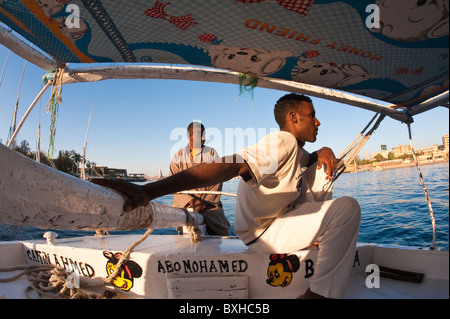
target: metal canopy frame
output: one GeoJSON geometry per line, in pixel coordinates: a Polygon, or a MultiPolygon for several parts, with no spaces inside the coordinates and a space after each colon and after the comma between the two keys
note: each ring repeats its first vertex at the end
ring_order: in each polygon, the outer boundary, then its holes
{"type": "MultiPolygon", "coordinates": [[[[26,60],[47,71],[52,72],[58,67],[65,67],[66,71],[63,78],[63,84],[100,81],[110,79],[170,79],[238,84],[239,72],[211,68],[190,66],[165,66],[144,64],[140,65],[123,65],[119,63],[115,66],[100,66],[71,69],[57,61],[43,54],[15,35],[9,30],[0,25],[0,43],[26,60]]],[[[258,87],[285,91],[306,94],[312,96],[350,105],[383,114],[401,122],[408,124],[413,122],[412,116],[425,112],[439,106],[444,106],[448,103],[449,97],[448,91],[433,97],[413,107],[405,107],[397,105],[384,105],[365,98],[350,94],[337,90],[291,81],[263,77],[258,79],[258,87]]]]}

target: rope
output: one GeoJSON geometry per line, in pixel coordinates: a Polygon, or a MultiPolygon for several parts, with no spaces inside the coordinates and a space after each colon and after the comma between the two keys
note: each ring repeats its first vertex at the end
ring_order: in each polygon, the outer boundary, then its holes
{"type": "Polygon", "coordinates": [[[419,163],[417,158],[415,154],[415,151],[413,147],[412,137],[410,124],[408,122],[407,127],[408,125],[408,131],[411,149],[416,166],[425,196],[426,196],[428,206],[433,230],[433,240],[430,249],[433,250],[436,248],[436,239],[437,235],[436,224],[432,207],[431,201],[429,197],[427,189],[421,172],[419,163]]]}
{"type": "Polygon", "coordinates": [[[333,182],[343,173],[347,165],[353,161],[378,127],[385,117],[385,115],[381,114],[376,114],[361,132],[359,135],[342,154],[338,157],[338,167],[334,174],[333,178],[333,182]],[[370,124],[374,121],[376,117],[378,117],[377,121],[373,125],[371,129],[364,135],[364,132],[369,128],[370,124]]]}
{"type": "Polygon", "coordinates": [[[62,91],[63,78],[64,68],[57,68],[54,73],[54,78],[51,82],[52,87],[51,90],[51,96],[49,101],[47,105],[47,113],[51,113],[50,133],[49,142],[49,148],[48,153],[53,155],[54,147],[54,143],[56,131],[56,126],[58,115],[59,105],[62,101],[61,95],[62,91]]]}
{"type": "Polygon", "coordinates": [[[370,125],[375,119],[379,114],[380,113],[378,113],[374,115],[374,116],[369,122],[364,129],[363,129],[355,140],[340,154],[338,158],[341,159],[345,157],[348,153],[355,145],[359,139],[363,136],[364,133],[370,125]]]}
{"type": "Polygon", "coordinates": [[[191,241],[195,243],[201,241],[202,232],[199,229],[197,221],[185,210],[186,218],[186,227],[191,236],[191,241]]]}
{"type": "Polygon", "coordinates": [[[144,241],[151,233],[155,229],[151,228],[150,227],[140,239],[127,248],[121,257],[115,268],[115,270],[111,275],[106,278],[104,282],[108,284],[112,283],[113,281],[119,274],[122,270],[122,265],[129,260],[130,255],[134,248],[144,241]]]}
{"type": "MultiPolygon", "coordinates": [[[[109,284],[113,282],[116,277],[121,273],[123,264],[128,261],[132,251],[141,243],[152,233],[154,229],[150,227],[141,238],[126,249],[123,253],[120,259],[115,268],[115,271],[109,276],[105,280],[105,284],[109,284]]],[[[200,241],[202,237],[202,234],[199,228],[196,220],[185,210],[186,218],[185,226],[186,226],[191,235],[191,241],[195,243],[200,241]]]]}
{"type": "Polygon", "coordinates": [[[220,195],[233,197],[237,197],[237,195],[233,193],[218,191],[179,191],[181,192],[177,192],[177,194],[205,194],[220,195]]]}
{"type": "MultiPolygon", "coordinates": [[[[53,299],[57,298],[70,299],[104,299],[112,297],[112,292],[107,290],[102,295],[87,291],[73,285],[68,284],[68,276],[71,274],[63,268],[52,265],[43,265],[41,266],[17,267],[0,269],[0,272],[7,272],[19,270],[24,270],[20,273],[10,278],[0,279],[0,283],[5,283],[15,281],[26,274],[30,285],[25,288],[25,293],[28,299],[32,299],[28,291],[34,291],[40,297],[45,297],[53,299]]],[[[112,283],[122,270],[122,265],[129,260],[132,251],[149,236],[153,230],[152,228],[147,230],[145,234],[141,238],[126,249],[116,266],[115,271],[100,284],[89,286],[92,287],[107,285],[112,283]]]]}
{"type": "MultiPolygon", "coordinates": [[[[0,272],[8,272],[22,270],[22,272],[9,278],[0,279],[0,283],[6,283],[14,281],[25,275],[30,283],[25,289],[25,293],[28,299],[33,299],[28,292],[33,291],[40,297],[44,297],[53,299],[57,298],[70,299],[107,299],[115,296],[110,290],[105,290],[102,295],[85,290],[80,287],[75,287],[67,278],[72,274],[61,267],[53,265],[41,265],[36,266],[5,268],[0,268],[0,272]]],[[[122,272],[122,265],[128,261],[133,250],[146,239],[155,229],[149,228],[142,237],[127,248],[123,253],[115,268],[115,271],[106,278],[100,283],[88,286],[92,288],[104,286],[112,284],[113,280],[122,272]]],[[[185,210],[186,218],[185,226],[187,227],[191,235],[192,242],[198,242],[202,239],[202,234],[195,219],[185,210]]],[[[97,231],[96,236],[101,235],[102,231],[97,231]]]]}
{"type": "MultiPolygon", "coordinates": [[[[339,157],[338,162],[338,168],[334,174],[332,181],[333,182],[342,174],[345,169],[347,164],[353,161],[357,155],[373,133],[379,126],[381,122],[386,116],[381,114],[376,114],[361,132],[359,135],[350,145],[339,157]],[[364,132],[366,131],[378,115],[377,120],[370,130],[363,136],[364,132]]],[[[424,193],[426,197],[430,215],[433,231],[433,241],[430,248],[433,251],[436,247],[436,239],[437,235],[436,224],[432,207],[431,201],[429,197],[427,189],[421,172],[419,163],[414,150],[412,140],[411,128],[409,123],[407,123],[410,143],[413,156],[419,175],[424,193]]],[[[332,184],[331,182],[328,187],[332,184]]]]}
{"type": "MultiPolygon", "coordinates": [[[[112,297],[113,293],[107,290],[101,295],[96,293],[90,292],[75,285],[69,280],[70,273],[63,268],[53,265],[42,265],[38,266],[17,267],[9,268],[4,268],[0,269],[0,272],[8,272],[12,271],[23,270],[21,273],[9,278],[0,279],[0,283],[6,283],[14,281],[25,275],[26,275],[30,284],[25,289],[25,294],[28,299],[33,299],[29,292],[34,291],[38,297],[44,297],[52,299],[104,299],[112,297]]],[[[93,285],[89,287],[96,287],[93,285]]]]}

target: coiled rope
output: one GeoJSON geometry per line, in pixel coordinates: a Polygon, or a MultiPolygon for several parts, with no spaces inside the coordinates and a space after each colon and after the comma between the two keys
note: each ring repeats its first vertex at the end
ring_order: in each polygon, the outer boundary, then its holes
{"type": "MultiPolygon", "coordinates": [[[[85,283],[81,289],[81,280],[79,286],[72,284],[70,280],[72,273],[61,267],[53,265],[28,266],[9,268],[0,268],[0,272],[8,272],[22,270],[22,272],[10,278],[0,279],[0,283],[6,283],[14,281],[26,275],[30,284],[25,288],[25,294],[28,299],[34,299],[28,292],[34,291],[39,298],[62,299],[109,299],[118,295],[110,290],[106,290],[101,294],[90,291],[87,288],[94,288],[104,286],[111,285],[115,279],[122,271],[122,265],[128,261],[133,250],[146,239],[153,232],[154,228],[149,228],[142,237],[127,248],[123,253],[115,268],[115,271],[106,278],[100,283],[87,285],[85,283]]],[[[186,218],[185,225],[188,229],[191,235],[191,242],[199,242],[202,238],[202,234],[195,219],[185,210],[186,218]]]]}
{"type": "MultiPolygon", "coordinates": [[[[28,299],[34,299],[30,294],[31,290],[35,292],[39,298],[60,299],[108,299],[116,295],[111,291],[106,290],[101,294],[96,293],[86,290],[86,289],[74,284],[70,279],[72,275],[65,269],[61,267],[53,265],[41,265],[37,266],[26,266],[0,269],[0,272],[8,272],[22,270],[20,273],[10,278],[0,279],[0,283],[6,283],[14,281],[26,275],[29,284],[25,289],[25,294],[28,299]]],[[[90,285],[91,288],[100,285],[90,285]]]]}

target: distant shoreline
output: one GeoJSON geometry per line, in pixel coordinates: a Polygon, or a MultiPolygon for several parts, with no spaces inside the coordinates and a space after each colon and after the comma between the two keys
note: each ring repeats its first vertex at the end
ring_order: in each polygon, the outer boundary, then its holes
{"type": "MultiPolygon", "coordinates": [[[[416,166],[415,162],[411,162],[411,163],[392,165],[380,167],[380,166],[376,167],[372,167],[369,169],[365,169],[361,168],[361,170],[357,168],[356,172],[371,171],[383,170],[401,168],[408,167],[412,167],[416,166]],[[377,169],[379,167],[382,169],[377,169]]],[[[449,159],[444,160],[431,161],[423,162],[419,162],[419,166],[430,165],[434,164],[449,163],[449,159]]],[[[355,173],[354,166],[352,170],[352,166],[348,166],[346,171],[344,172],[347,173],[355,173]]]]}

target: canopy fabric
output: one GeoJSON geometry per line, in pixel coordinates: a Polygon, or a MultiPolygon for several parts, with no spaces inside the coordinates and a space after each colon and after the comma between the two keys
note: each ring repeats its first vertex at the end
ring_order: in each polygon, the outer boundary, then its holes
{"type": "Polygon", "coordinates": [[[268,77],[316,85],[354,93],[401,106],[413,106],[448,90],[449,46],[449,0],[380,0],[376,2],[367,0],[185,0],[113,0],[1,0],[0,5],[0,21],[53,57],[58,63],[101,63],[126,62],[183,64],[221,68],[249,74],[258,77],[268,77]]]}

